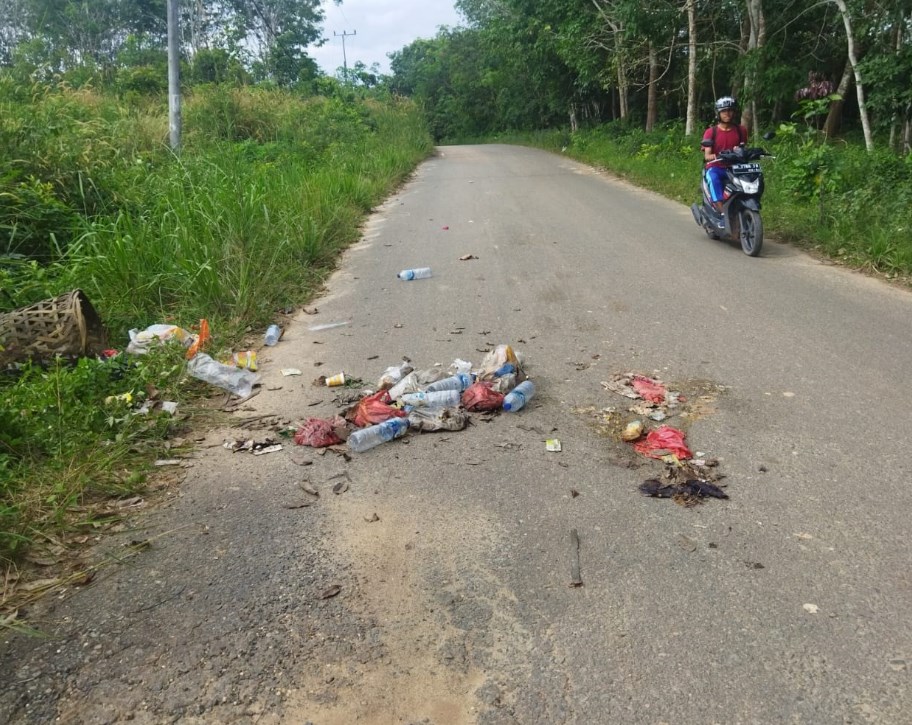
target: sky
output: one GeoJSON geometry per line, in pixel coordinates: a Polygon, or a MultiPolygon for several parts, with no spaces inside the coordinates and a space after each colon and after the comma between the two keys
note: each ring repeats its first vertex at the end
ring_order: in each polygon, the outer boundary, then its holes
{"type": "Polygon", "coordinates": [[[357,32],[354,36],[345,36],[345,52],[349,68],[360,60],[369,68],[374,63],[379,63],[381,73],[389,73],[388,53],[399,50],[419,38],[433,38],[441,25],[454,27],[462,23],[462,18],[454,6],[455,0],[343,0],[341,7],[332,2],[323,2],[326,18],[322,29],[327,42],[320,48],[308,48],[308,54],[315,59],[323,71],[334,76],[337,68],[343,67],[343,41],[337,34],[357,32]]]}

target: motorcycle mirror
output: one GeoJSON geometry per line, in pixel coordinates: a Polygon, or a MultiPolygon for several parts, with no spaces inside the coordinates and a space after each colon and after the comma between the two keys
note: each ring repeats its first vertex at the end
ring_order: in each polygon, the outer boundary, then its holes
{"type": "Polygon", "coordinates": [[[764,133],[762,137],[766,140],[770,140],[774,138],[776,136],[776,132],[774,131],[769,131],[765,133],[764,133]]]}
{"type": "Polygon", "coordinates": [[[706,148],[710,148],[714,145],[712,139],[704,139],[701,143],[701,147],[706,148]]]}

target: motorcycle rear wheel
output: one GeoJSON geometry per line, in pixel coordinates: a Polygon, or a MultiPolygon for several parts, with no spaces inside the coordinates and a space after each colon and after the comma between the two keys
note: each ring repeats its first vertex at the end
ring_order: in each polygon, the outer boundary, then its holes
{"type": "Polygon", "coordinates": [[[746,209],[742,209],[739,215],[740,226],[739,237],[742,249],[744,253],[752,257],[758,256],[762,248],[763,240],[763,223],[760,215],[757,211],[746,209]]]}

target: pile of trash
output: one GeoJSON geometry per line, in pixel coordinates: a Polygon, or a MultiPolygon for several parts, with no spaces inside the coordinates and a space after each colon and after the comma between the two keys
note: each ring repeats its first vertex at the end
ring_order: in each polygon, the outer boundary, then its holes
{"type": "MultiPolygon", "coordinates": [[[[474,368],[471,362],[457,358],[447,370],[440,366],[424,369],[415,369],[409,360],[386,368],[380,376],[374,389],[365,390],[338,415],[331,419],[309,418],[294,433],[294,443],[320,448],[347,442],[350,450],[361,453],[381,443],[403,436],[408,432],[457,431],[464,429],[469,421],[469,413],[483,413],[501,410],[514,411],[521,409],[534,393],[534,384],[526,377],[521,361],[510,345],[501,344],[487,354],[479,367],[474,368]]],[[[345,377],[322,378],[322,384],[332,387],[345,377]]]]}
{"type": "Polygon", "coordinates": [[[642,418],[656,422],[663,422],[684,412],[687,400],[680,392],[669,390],[661,380],[636,373],[616,374],[611,381],[601,382],[604,388],[635,402],[628,407],[629,412],[641,417],[630,421],[620,434],[621,440],[631,444],[639,455],[664,462],[664,481],[654,478],[646,480],[639,488],[642,495],[659,498],[669,498],[682,506],[691,506],[701,503],[707,498],[728,499],[728,495],[717,483],[725,477],[718,471],[718,460],[695,454],[687,445],[685,432],[666,423],[650,429],[642,418]]]}

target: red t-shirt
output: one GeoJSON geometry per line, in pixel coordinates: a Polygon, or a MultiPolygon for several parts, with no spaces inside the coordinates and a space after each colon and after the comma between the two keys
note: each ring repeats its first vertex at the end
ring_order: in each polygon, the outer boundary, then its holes
{"type": "MultiPolygon", "coordinates": [[[[731,150],[743,142],[746,143],[748,139],[748,133],[747,128],[743,125],[737,126],[733,125],[730,129],[725,130],[720,127],[716,126],[715,137],[715,141],[711,152],[716,155],[722,151],[727,150],[731,150]],[[741,130],[739,135],[739,127],[741,130]]],[[[703,140],[713,139],[713,128],[711,125],[704,133],[703,140]]],[[[720,160],[708,162],[707,166],[718,165],[722,163],[720,160]]]]}

